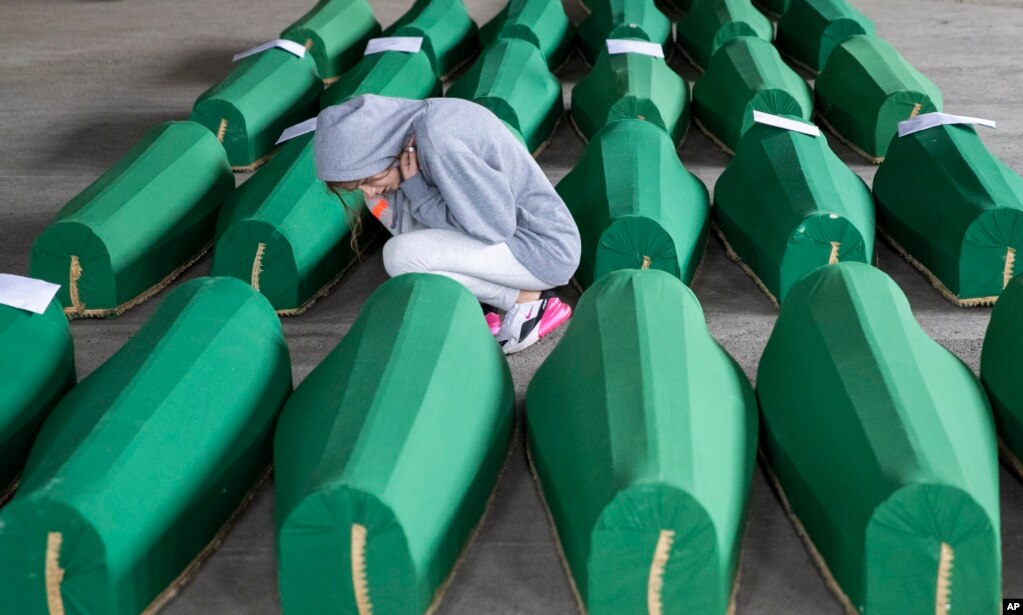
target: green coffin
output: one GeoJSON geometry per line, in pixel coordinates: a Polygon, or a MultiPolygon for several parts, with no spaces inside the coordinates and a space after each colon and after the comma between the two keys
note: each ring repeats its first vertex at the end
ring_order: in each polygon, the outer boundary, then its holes
{"type": "Polygon", "coordinates": [[[16,496],[0,513],[0,593],[9,612],[21,615],[136,615],[149,606],[155,610],[194,573],[194,566],[214,549],[228,523],[270,461],[272,431],[277,413],[291,390],[291,365],[280,323],[267,301],[239,281],[221,278],[202,278],[186,283],[167,296],[150,320],[123,348],[64,397],[45,422],[32,449],[16,496]]]}
{"type": "Polygon", "coordinates": [[[742,134],[753,125],[753,111],[760,111],[774,115],[793,116],[809,121],[813,111],[813,96],[809,87],[803,79],[784,63],[774,46],[760,39],[751,37],[739,37],[726,42],[712,58],[705,74],[696,81],[693,90],[693,113],[700,126],[721,147],[730,154],[734,151],[742,134]]]}
{"type": "Polygon", "coordinates": [[[323,89],[313,55],[308,53],[301,58],[281,49],[274,48],[240,60],[236,68],[222,81],[204,92],[195,102],[189,119],[203,125],[212,132],[223,145],[234,170],[250,170],[265,162],[276,148],[276,141],[284,129],[315,115],[317,111],[316,103],[323,89]]]}
{"type": "MultiPolygon", "coordinates": [[[[341,202],[316,176],[311,133],[288,141],[272,160],[232,194],[221,210],[211,275],[239,278],[266,296],[280,315],[296,315],[305,311],[318,298],[323,295],[357,259],[351,244],[351,229],[341,202]]],[[[346,197],[357,216],[365,217],[366,207],[359,191],[346,197]]],[[[365,232],[358,237],[359,244],[366,245],[371,241],[371,233],[365,232]]],[[[378,228],[367,224],[364,229],[369,232],[378,228]]]]}
{"type": "Polygon", "coordinates": [[[994,416],[1003,444],[1003,451],[1018,474],[1023,478],[1023,395],[1023,380],[1020,376],[1020,350],[1023,346],[1023,275],[1014,278],[1006,287],[992,313],[983,344],[980,365],[981,380],[985,386],[994,412],[994,416]]]}
{"type": "Polygon", "coordinates": [[[677,31],[678,43],[692,63],[701,70],[708,66],[711,58],[718,49],[731,39],[744,36],[759,38],[770,44],[774,35],[774,28],[770,20],[756,9],[749,0],[699,0],[687,14],[678,21],[677,31]]]}
{"type": "Polygon", "coordinates": [[[480,28],[479,35],[482,46],[489,46],[499,38],[515,38],[528,41],[540,50],[546,61],[550,70],[555,70],[566,62],[573,48],[575,30],[565,13],[561,0],[511,0],[490,22],[480,28]]]}
{"type": "Polygon", "coordinates": [[[358,62],[369,39],[379,35],[381,29],[367,0],[321,0],[314,8],[282,32],[281,37],[304,45],[312,55],[320,78],[330,83],[358,62]]]}
{"type": "Polygon", "coordinates": [[[212,241],[218,208],[236,184],[223,149],[211,133],[194,122],[168,122],[150,130],[118,163],[63,207],[53,222],[36,239],[32,247],[30,276],[62,285],[57,296],[69,317],[116,316],[154,295],[203,254],[212,241]]]}
{"type": "Polygon", "coordinates": [[[814,73],[821,71],[832,51],[849,37],[857,35],[874,35],[876,30],[874,23],[845,0],[793,0],[789,9],[778,23],[777,45],[781,52],[801,66],[814,73]]]}
{"type": "Polygon", "coordinates": [[[60,303],[54,298],[44,313],[38,314],[0,304],[0,372],[3,384],[0,388],[0,505],[6,498],[8,488],[19,473],[40,425],[54,406],[76,382],[75,364],[71,332],[60,303]]]}
{"type": "Polygon", "coordinates": [[[572,88],[571,118],[580,135],[589,140],[607,124],[622,119],[638,119],[650,122],[665,130],[674,144],[680,143],[687,133],[690,121],[690,97],[688,84],[663,59],[635,53],[609,54],[606,49],[597,56],[592,70],[572,88]]]}
{"type": "Polygon", "coordinates": [[[874,189],[879,225],[898,250],[927,275],[938,290],[949,299],[963,306],[992,304],[1016,272],[1017,253],[1023,253],[1023,179],[987,150],[972,127],[964,125],[944,125],[893,139],[886,159],[875,176],[874,189]]]}
{"type": "Polygon", "coordinates": [[[430,606],[480,520],[504,463],[513,423],[513,385],[508,365],[484,322],[478,301],[454,280],[430,274],[408,274],[386,281],[366,302],[357,320],[341,342],[296,390],[283,411],[275,437],[277,557],[282,606],[286,614],[421,614],[430,606]]]}
{"type": "Polygon", "coordinates": [[[735,155],[714,187],[715,223],[725,242],[728,255],[739,262],[776,304],[802,276],[820,266],[849,261],[873,263],[875,218],[873,199],[867,185],[833,153],[823,135],[816,137],[756,123],[741,139],[735,155]]]}
{"type": "Polygon", "coordinates": [[[351,98],[364,94],[372,94],[400,98],[419,99],[442,96],[442,84],[432,68],[428,55],[423,51],[413,54],[394,51],[388,51],[366,56],[350,71],[346,73],[323,93],[320,100],[321,108],[339,104],[351,98]]]}
{"type": "Polygon", "coordinates": [[[564,111],[561,84],[551,72],[541,52],[532,44],[523,40],[501,38],[487,47],[469,71],[448,89],[446,96],[473,101],[487,108],[521,135],[529,151],[537,155],[550,139],[564,111]]]}
{"type": "Polygon", "coordinates": [[[918,115],[942,110],[942,96],[937,86],[912,66],[886,41],[874,36],[860,35],[848,38],[833,50],[815,83],[816,106],[820,118],[845,143],[872,162],[878,163],[883,160],[899,122],[918,115]]]}
{"type": "Polygon", "coordinates": [[[653,0],[593,0],[588,4],[592,11],[578,26],[578,40],[579,48],[588,64],[593,65],[601,53],[606,50],[606,39],[636,39],[660,44],[668,57],[672,42],[670,21],[655,5],[653,0]]]}
{"type": "Polygon", "coordinates": [[[579,227],[582,246],[581,262],[574,278],[585,288],[611,271],[631,268],[660,269],[688,283],[692,281],[702,258],[709,226],[710,204],[707,191],[702,182],[683,167],[670,140],[665,133],[649,123],[637,120],[622,120],[610,124],[596,136],[577,165],[556,187],[579,227]]]}
{"type": "Polygon", "coordinates": [[[469,61],[478,50],[479,43],[477,26],[468,13],[462,0],[416,0],[411,9],[383,32],[384,37],[423,37],[423,50],[429,58],[434,71],[441,79],[446,79],[461,66],[469,61]]]}
{"type": "MultiPolygon", "coordinates": [[[[774,19],[778,19],[784,15],[789,8],[793,0],[755,0],[754,5],[765,14],[774,19]]],[[[694,2],[700,0],[693,0],[694,2]]]]}
{"type": "Polygon", "coordinates": [[[755,396],[743,371],[711,336],[694,293],[675,278],[659,271],[617,271],[601,279],[582,296],[568,331],[532,379],[526,399],[529,453],[578,595],[591,615],[640,613],[706,615],[730,614],[758,430],[755,396]]]}
{"type": "Polygon", "coordinates": [[[811,553],[850,614],[969,615],[998,613],[1001,600],[1001,560],[997,453],[994,428],[985,394],[969,368],[921,331],[902,292],[883,272],[863,263],[844,263],[818,269],[791,287],[759,365],[757,385],[765,435],[764,448],[772,475],[799,532],[812,543],[811,553]]]}

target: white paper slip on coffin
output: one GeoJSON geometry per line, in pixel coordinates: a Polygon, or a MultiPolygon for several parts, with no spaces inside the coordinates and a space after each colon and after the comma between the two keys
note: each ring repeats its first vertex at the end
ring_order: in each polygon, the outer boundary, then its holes
{"type": "Polygon", "coordinates": [[[289,40],[281,39],[275,39],[234,55],[232,61],[237,61],[273,48],[279,48],[301,58],[305,56],[306,48],[300,44],[289,40]]]}
{"type": "Polygon", "coordinates": [[[10,274],[0,274],[0,304],[6,305],[40,314],[44,313],[61,286],[41,280],[10,274]]]}
{"type": "Polygon", "coordinates": [[[754,110],[753,115],[754,122],[788,130],[816,137],[821,135],[820,129],[815,125],[806,123],[791,119],[754,110]]]}

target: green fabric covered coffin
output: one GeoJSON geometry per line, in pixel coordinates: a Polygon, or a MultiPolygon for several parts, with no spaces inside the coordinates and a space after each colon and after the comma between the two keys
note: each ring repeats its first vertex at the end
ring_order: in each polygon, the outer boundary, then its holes
{"type": "Polygon", "coordinates": [[[776,304],[783,299],[791,286],[805,274],[820,266],[848,261],[873,263],[875,222],[873,199],[867,185],[833,153],[823,135],[813,136],[757,123],[741,139],[734,158],[720,177],[714,189],[715,221],[730,257],[739,262],[776,304]]]}
{"type": "Polygon", "coordinates": [[[1016,262],[1017,254],[1023,253],[1023,179],[987,150],[972,127],[963,125],[943,125],[893,139],[886,158],[874,179],[874,194],[878,210],[878,221],[883,233],[909,261],[922,270],[943,295],[961,306],[992,304],[1017,271],[1016,262]]]}
{"type": "Polygon", "coordinates": [[[551,72],[542,54],[533,44],[520,39],[502,38],[488,46],[468,72],[448,89],[446,96],[471,100],[487,108],[513,129],[514,133],[523,140],[529,151],[537,155],[551,138],[564,110],[561,84],[551,72]]]}
{"type": "Polygon", "coordinates": [[[863,263],[843,263],[818,269],[795,284],[788,294],[759,365],[757,384],[769,467],[797,528],[812,544],[811,553],[850,614],[973,615],[999,612],[1001,585],[1000,530],[997,457],[994,428],[984,393],[969,367],[922,332],[903,293],[883,272],[863,263]]]}
{"type": "Polygon", "coordinates": [[[264,163],[276,148],[276,140],[284,129],[317,114],[316,104],[323,88],[313,55],[309,53],[300,58],[283,49],[273,48],[240,60],[237,66],[226,78],[203,93],[195,102],[189,119],[203,125],[212,132],[223,145],[233,169],[238,171],[251,170],[264,163]]]}
{"type": "Polygon", "coordinates": [[[282,32],[281,37],[304,45],[312,55],[320,78],[330,83],[358,62],[368,40],[381,32],[381,27],[374,17],[372,8],[367,0],[321,0],[314,8],[282,32]]]}
{"type": "Polygon", "coordinates": [[[845,0],[793,0],[789,9],[778,23],[777,45],[782,52],[802,67],[814,73],[821,71],[834,48],[853,35],[874,35],[876,30],[874,23],[845,0]]]}
{"type": "Polygon", "coordinates": [[[275,436],[276,500],[275,508],[281,602],[287,614],[422,614],[431,604],[480,520],[503,465],[513,425],[513,384],[508,366],[486,325],[477,300],[456,281],[432,274],[408,274],[386,281],[366,302],[357,320],[341,342],[296,390],[283,411],[275,436]]]}
{"type": "Polygon", "coordinates": [[[431,97],[438,97],[442,95],[442,83],[432,69],[428,55],[423,51],[416,53],[407,53],[394,50],[365,56],[352,70],[346,73],[334,84],[323,93],[320,100],[321,108],[339,104],[351,98],[364,94],[373,94],[401,98],[421,99],[431,97]]]}
{"type": "Polygon", "coordinates": [[[480,28],[479,37],[484,48],[499,38],[516,38],[528,41],[541,51],[550,70],[555,70],[566,62],[573,48],[575,29],[568,19],[560,0],[510,0],[508,4],[489,22],[480,28]]]}
{"type": "MultiPolygon", "coordinates": [[[[356,260],[349,220],[340,201],[316,176],[311,133],[288,141],[277,156],[232,194],[221,210],[211,275],[237,277],[262,293],[281,315],[296,315],[302,313],[319,297],[323,295],[356,260]]],[[[360,191],[346,196],[354,216],[364,217],[366,210],[360,191]]],[[[356,240],[364,246],[372,240],[372,234],[364,232],[356,240]]],[[[365,230],[376,230],[377,226],[367,226],[365,230]]]]}
{"type": "Polygon", "coordinates": [[[809,121],[813,111],[813,96],[807,83],[784,63],[773,45],[760,39],[746,36],[733,39],[724,44],[712,58],[706,72],[695,84],[693,90],[693,112],[699,126],[725,151],[732,154],[742,134],[753,124],[753,110],[784,116],[793,116],[809,121]]]}
{"type": "Polygon", "coordinates": [[[850,37],[834,48],[815,83],[815,91],[817,111],[822,121],[845,143],[872,162],[878,163],[883,160],[899,122],[920,114],[942,111],[942,96],[937,86],[907,62],[889,42],[875,36],[859,35],[850,37]]]}
{"type": "Polygon", "coordinates": [[[678,43],[692,63],[703,71],[708,65],[712,56],[724,43],[736,37],[747,36],[759,38],[770,43],[774,35],[774,28],[770,20],[755,8],[749,0],[699,0],[687,14],[678,21],[677,33],[678,43]]]}
{"type": "MultiPolygon", "coordinates": [[[[778,19],[784,15],[789,8],[792,0],[755,0],[754,5],[760,10],[771,18],[778,19]]],[[[691,0],[695,2],[702,0],[691,0]]]]}
{"type": "Polygon", "coordinates": [[[758,431],[755,396],[743,371],[711,336],[695,294],[677,279],[661,271],[614,271],[584,293],[567,333],[534,376],[527,393],[528,442],[531,459],[579,597],[590,615],[638,613],[723,615],[730,613],[758,431]]]}
{"type": "Polygon", "coordinates": [[[593,0],[588,4],[592,12],[578,26],[578,45],[587,63],[593,65],[599,56],[606,48],[606,39],[636,39],[656,43],[662,46],[667,57],[671,46],[671,24],[667,17],[657,8],[652,0],[593,0]]]}
{"type": "Polygon", "coordinates": [[[268,302],[240,281],[223,278],[202,278],[186,283],[167,296],[150,320],[123,348],[64,397],[45,422],[32,450],[15,497],[0,513],[0,593],[9,612],[24,615],[136,615],[148,606],[154,611],[195,571],[188,566],[210,554],[223,530],[269,463],[273,423],[291,388],[291,365],[279,322],[268,302]]]}
{"type": "Polygon", "coordinates": [[[694,277],[703,255],[710,216],[710,204],[707,191],[702,182],[683,167],[668,136],[650,123],[637,120],[621,120],[610,124],[596,136],[577,165],[555,188],[565,201],[579,228],[582,246],[581,262],[574,278],[584,288],[611,271],[630,268],[650,268],[664,270],[688,284],[694,277]]]}
{"type": "Polygon", "coordinates": [[[117,316],[159,291],[204,253],[212,241],[218,207],[236,185],[223,149],[210,132],[194,122],[168,122],[150,130],[120,161],[66,205],[33,243],[30,268],[31,276],[61,285],[58,297],[70,317],[117,316]]]}
{"type": "Polygon", "coordinates": [[[1020,376],[1023,345],[1023,274],[1012,279],[1006,287],[992,313],[983,344],[980,365],[981,379],[987,390],[1003,445],[1003,451],[1018,474],[1023,478],[1023,395],[1023,380],[1020,376]]]}
{"type": "Polygon", "coordinates": [[[592,69],[572,88],[571,118],[579,134],[586,140],[592,139],[606,124],[622,119],[641,119],[657,125],[669,134],[672,143],[679,144],[686,135],[690,121],[690,97],[688,84],[661,58],[635,53],[609,54],[606,47],[597,58],[592,69]]]}
{"type": "Polygon", "coordinates": [[[384,37],[423,37],[423,50],[429,58],[434,71],[440,77],[445,79],[461,66],[469,61],[478,50],[479,44],[477,26],[468,13],[462,0],[416,0],[412,8],[384,31],[384,37]]]}
{"type": "Polygon", "coordinates": [[[44,313],[40,314],[0,304],[0,379],[4,383],[0,387],[0,505],[6,498],[8,489],[20,471],[40,425],[54,406],[76,382],[75,364],[71,331],[59,301],[53,299],[44,313]]]}

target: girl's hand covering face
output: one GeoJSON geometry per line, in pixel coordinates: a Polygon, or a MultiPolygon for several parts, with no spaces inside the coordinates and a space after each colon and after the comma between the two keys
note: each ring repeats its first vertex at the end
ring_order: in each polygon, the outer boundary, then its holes
{"type": "Polygon", "coordinates": [[[408,145],[404,149],[399,157],[399,167],[403,180],[410,179],[419,173],[419,168],[417,155],[415,145],[415,137],[413,136],[408,145]]]}

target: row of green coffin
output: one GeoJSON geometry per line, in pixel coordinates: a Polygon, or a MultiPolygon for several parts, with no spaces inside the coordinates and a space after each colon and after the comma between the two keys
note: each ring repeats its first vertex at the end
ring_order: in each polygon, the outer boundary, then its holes
{"type": "MultiPolygon", "coordinates": [[[[873,23],[845,0],[795,0],[779,22],[776,43],[780,51],[811,72],[817,73],[824,67],[832,49],[851,36],[865,34],[873,35],[876,29],[873,23]]],[[[701,70],[705,69],[716,51],[731,39],[743,36],[755,37],[770,43],[774,37],[774,27],[768,18],[754,7],[750,0],[697,0],[685,15],[678,21],[677,42],[693,64],[701,70]]]]}
{"type": "Polygon", "coordinates": [[[993,304],[1015,273],[1016,252],[1023,250],[1023,179],[985,148],[974,128],[966,125],[943,125],[894,138],[890,154],[875,176],[873,198],[865,184],[835,156],[825,139],[757,124],[744,135],[735,156],[715,185],[715,221],[730,257],[740,262],[774,301],[782,300],[794,282],[819,265],[843,261],[874,262],[875,204],[878,225],[884,237],[925,274],[945,296],[960,305],[993,304]]]}
{"type": "MultiPolygon", "coordinates": [[[[757,389],[763,421],[765,458],[787,509],[849,613],[995,613],[1000,602],[1001,570],[996,437],[984,391],[966,365],[921,332],[904,297],[887,275],[863,263],[844,263],[818,269],[796,284],[786,300],[760,364],[757,389]]],[[[630,270],[608,273],[584,293],[567,333],[532,380],[526,399],[529,452],[577,591],[589,613],[723,613],[729,607],[757,433],[756,409],[744,374],[709,335],[696,299],[681,282],[663,272],[630,270]]],[[[996,350],[989,331],[984,362],[1016,357],[1009,342],[996,350]]],[[[1017,379],[1005,379],[1007,394],[1021,401],[1017,379]]],[[[1018,413],[1001,415],[1019,437],[1018,413]]],[[[1018,311],[1000,319],[1020,332],[1018,311]]]]}
{"type": "MultiPolygon", "coordinates": [[[[357,64],[367,41],[381,31],[366,0],[325,0],[284,33],[285,38],[297,39],[312,45],[312,51],[301,58],[281,49],[271,49],[245,59],[223,80],[206,91],[197,99],[189,119],[205,126],[222,142],[232,166],[237,170],[250,169],[264,162],[274,151],[276,140],[284,129],[316,114],[323,87],[318,65],[329,64],[329,76],[332,80],[357,64]]],[[[414,36],[423,38],[423,52],[437,76],[446,76],[471,57],[478,47],[477,29],[461,0],[418,0],[411,9],[382,34],[386,36],[414,36]]]]}
{"type": "MultiPolygon", "coordinates": [[[[139,613],[187,580],[192,561],[205,557],[270,461],[271,443],[277,475],[276,508],[281,598],[287,613],[423,612],[450,572],[482,515],[503,464],[513,424],[513,388],[509,368],[487,328],[476,300],[456,282],[438,276],[412,275],[390,281],[375,292],[342,342],[291,395],[291,365],[279,322],[267,300],[241,282],[227,278],[201,278],[170,293],[152,318],[120,351],[50,408],[14,419],[15,433],[42,424],[23,470],[17,494],[0,512],[0,588],[7,610],[26,615],[56,613],[110,615],[139,613]],[[464,381],[466,363],[474,365],[473,382],[464,381]]],[[[25,343],[42,342],[41,365],[16,384],[34,405],[71,386],[67,331],[56,302],[48,315],[22,317],[0,310],[0,338],[25,343]]],[[[24,445],[16,443],[20,463],[24,445]]]]}
{"type": "MultiPolygon", "coordinates": [[[[767,459],[787,505],[849,605],[864,613],[933,613],[936,599],[950,613],[992,612],[1000,591],[999,527],[994,429],[983,392],[967,367],[921,332],[895,283],[868,264],[844,263],[820,268],[797,283],[787,297],[757,373],[767,459]]],[[[122,350],[50,409],[26,463],[17,497],[0,513],[0,586],[18,613],[135,613],[155,599],[217,534],[266,464],[272,423],[290,390],[289,359],[278,323],[267,301],[238,280],[206,277],[170,293],[151,320],[122,350]]],[[[757,434],[756,406],[744,374],[710,336],[694,294],[666,272],[633,270],[610,272],[585,292],[565,337],[533,379],[526,398],[530,453],[576,586],[590,613],[643,611],[723,613],[731,598],[757,434]]],[[[391,280],[373,294],[348,336],[287,400],[275,433],[280,591],[286,612],[423,612],[452,569],[497,479],[511,429],[511,377],[469,293],[444,277],[413,275],[391,280]],[[463,377],[467,356],[480,374],[468,388],[463,377]]],[[[1023,397],[1017,375],[1023,276],[995,311],[984,345],[982,369],[1011,458],[1017,463],[1023,441],[1023,397]]],[[[67,326],[54,302],[49,314],[33,315],[4,307],[2,338],[40,346],[47,363],[17,381],[24,401],[72,384],[67,326]]]]}
{"type": "Polygon", "coordinates": [[[773,45],[758,38],[746,36],[730,39],[712,57],[705,74],[696,81],[693,90],[693,114],[704,130],[728,152],[734,151],[742,134],[753,124],[753,111],[811,119],[815,107],[819,118],[845,142],[874,162],[882,160],[900,122],[919,114],[941,110],[941,94],[935,86],[905,61],[889,43],[877,37],[858,35],[849,38],[835,48],[819,77],[813,93],[803,79],[786,65],[773,45]]]}

